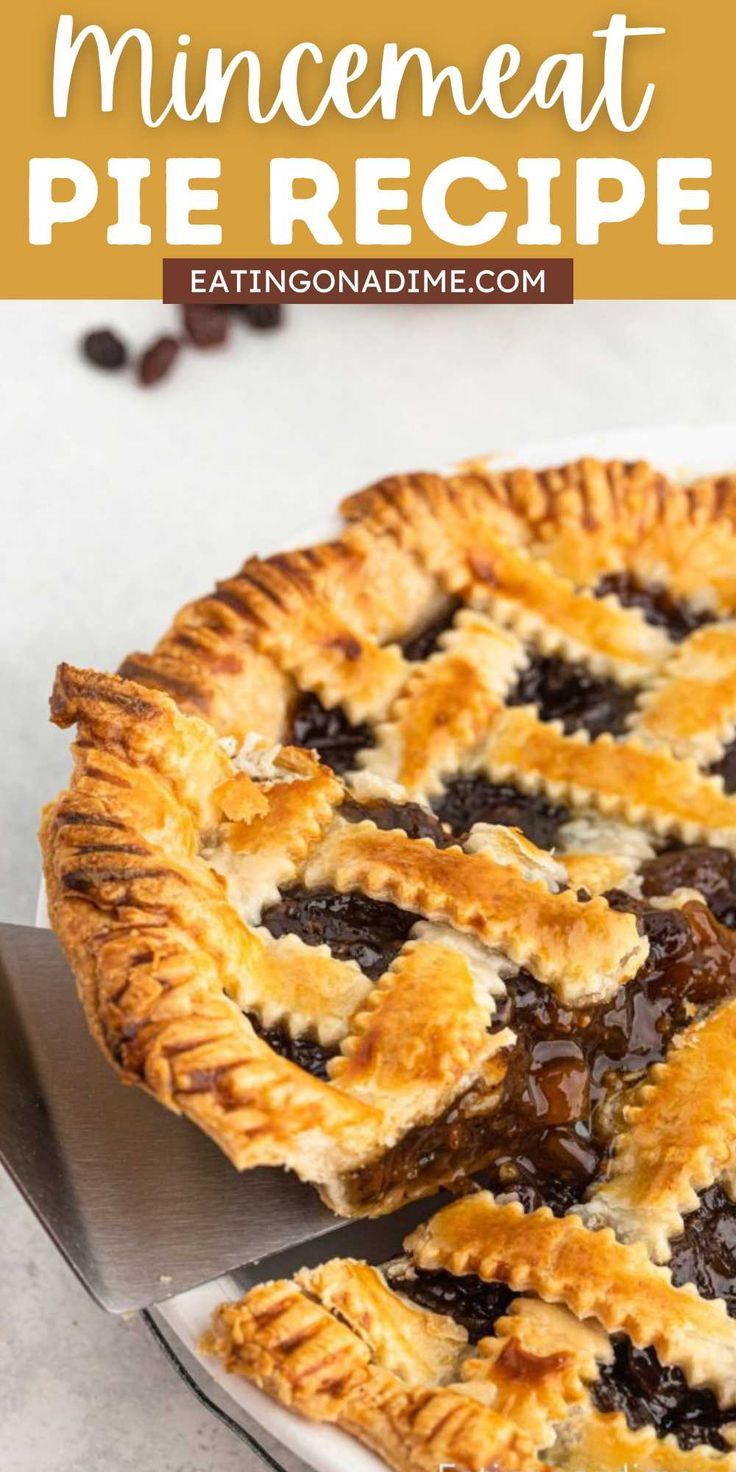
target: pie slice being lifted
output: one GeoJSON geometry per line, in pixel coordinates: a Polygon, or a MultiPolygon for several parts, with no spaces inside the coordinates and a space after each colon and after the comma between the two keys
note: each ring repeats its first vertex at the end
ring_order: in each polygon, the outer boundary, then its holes
{"type": "MultiPolygon", "coordinates": [[[[730,480],[676,489],[647,467],[588,463],[545,474],[417,476],[386,483],[347,502],[348,527],[336,543],[246,564],[242,573],[181,613],[153,656],[128,659],[123,678],[61,668],[51,704],[56,722],[78,725],[73,784],[45,814],[43,835],[50,914],[72,961],[91,1026],[117,1068],[204,1127],[240,1167],[270,1163],[292,1167],[342,1213],[387,1211],[405,1199],[485,1171],[489,1185],[525,1188],[529,1202],[578,1200],[607,1166],[627,1090],[678,1041],[716,1048],[721,1008],[734,994],[736,796],[730,795],[729,764],[736,709],[736,625],[732,621],[735,492],[730,480]]],[[[616,1166],[604,1198],[607,1215],[622,1219],[616,1166]]],[[[686,1169],[674,1197],[692,1190],[686,1169]]]]}

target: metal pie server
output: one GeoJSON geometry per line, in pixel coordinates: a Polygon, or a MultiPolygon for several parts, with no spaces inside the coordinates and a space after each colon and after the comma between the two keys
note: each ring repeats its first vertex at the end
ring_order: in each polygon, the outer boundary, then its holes
{"type": "Polygon", "coordinates": [[[283,1171],[258,1169],[239,1174],[217,1147],[192,1125],[165,1110],[139,1089],[123,1087],[89,1035],[67,962],[52,931],[0,923],[0,1159],[57,1246],[94,1298],[110,1312],[140,1309],[223,1274],[304,1245],[304,1258],[313,1261],[339,1253],[383,1260],[396,1251],[405,1232],[431,1210],[426,1201],[379,1221],[343,1223],[320,1203],[314,1191],[283,1171]],[[316,1252],[306,1244],[329,1234],[335,1235],[316,1252]]]}

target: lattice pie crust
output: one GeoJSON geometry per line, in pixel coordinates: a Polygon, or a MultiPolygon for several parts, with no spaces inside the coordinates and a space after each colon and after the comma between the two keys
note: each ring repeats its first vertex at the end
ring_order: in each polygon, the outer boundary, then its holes
{"type": "Polygon", "coordinates": [[[502,1281],[517,1296],[474,1348],[453,1318],[416,1306],[376,1268],[344,1261],[254,1291],[221,1311],[208,1346],[228,1364],[307,1416],[336,1422],[379,1451],[394,1468],[540,1468],[704,1468],[732,1464],[732,1453],[703,1445],[685,1447],[596,1407],[594,1389],[621,1332],[728,1406],[736,1399],[736,1329],[723,1304],[671,1283],[665,1263],[702,1191],[736,1179],[736,959],[696,885],[657,887],[650,866],[663,853],[736,854],[736,798],[724,774],[736,733],[736,477],[676,487],[649,466],[585,461],[555,471],[496,473],[480,462],[453,474],[395,477],[346,500],[344,532],[333,543],[258,560],[182,611],[151,655],[131,655],[117,677],[61,666],[51,702],[55,722],[77,726],[72,783],[44,813],[42,835],[50,915],[73,966],[90,1027],[115,1068],[208,1132],[239,1169],[268,1163],[297,1171],[339,1213],[384,1212],[445,1182],[470,1192],[412,1236],[403,1269],[502,1281]],[[534,1060],[525,1065],[518,989],[534,987],[576,1039],[655,964],[642,900],[672,912],[718,983],[691,995],[687,972],[670,1042],[647,1073],[631,1071],[605,1102],[608,1155],[568,1216],[515,1203],[471,1188],[509,1114],[535,1090],[534,1060]],[[303,908],[363,902],[400,927],[386,966],[370,967],[358,945],[347,951],[272,918],[294,894],[303,908]],[[595,735],[516,693],[570,668],[625,715],[595,735]],[[516,827],[482,819],[448,829],[453,795],[476,784],[556,816],[556,838],[536,844],[516,827]],[[306,710],[337,731],[323,761],[297,735],[306,710]],[[334,739],[347,741],[352,758],[329,764],[334,739]]]}

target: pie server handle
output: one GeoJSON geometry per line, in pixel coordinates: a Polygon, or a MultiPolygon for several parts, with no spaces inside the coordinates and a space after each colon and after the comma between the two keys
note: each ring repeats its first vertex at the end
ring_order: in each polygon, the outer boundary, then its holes
{"type": "Polygon", "coordinates": [[[288,1249],[302,1248],[304,1262],[339,1254],[371,1256],[378,1261],[397,1248],[408,1222],[404,1212],[389,1223],[342,1223],[320,1203],[314,1191],[282,1171],[260,1169],[239,1174],[211,1141],[186,1121],[172,1115],[140,1089],[123,1087],[89,1034],[69,967],[52,931],[0,923],[0,1158],[37,1217],[93,1297],[109,1311],[120,1312],[145,1307],[204,1282],[278,1254],[276,1267],[291,1261],[288,1249]],[[307,1250],[307,1243],[331,1233],[334,1241],[307,1250]]]}

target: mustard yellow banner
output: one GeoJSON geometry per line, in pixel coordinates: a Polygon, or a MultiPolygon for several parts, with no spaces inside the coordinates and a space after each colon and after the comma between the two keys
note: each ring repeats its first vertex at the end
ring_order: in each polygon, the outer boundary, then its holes
{"type": "Polygon", "coordinates": [[[163,258],[322,258],[573,257],[576,297],[733,297],[736,253],[732,85],[736,6],[680,0],[632,0],[624,9],[590,0],[485,4],[463,0],[441,7],[381,0],[361,8],[329,3],[244,6],[240,0],[82,0],[72,8],[30,0],[5,9],[3,120],[6,162],[0,295],[22,297],[161,297],[163,258]]]}

